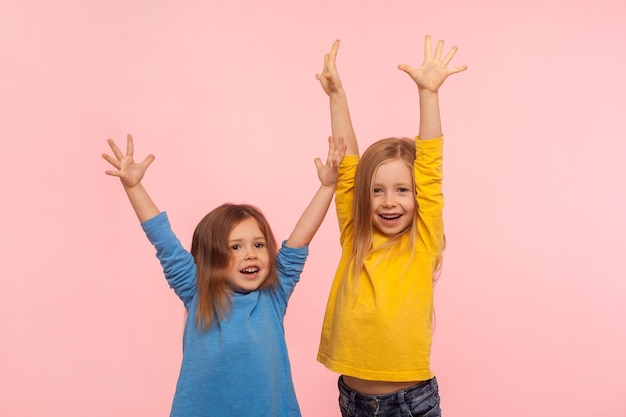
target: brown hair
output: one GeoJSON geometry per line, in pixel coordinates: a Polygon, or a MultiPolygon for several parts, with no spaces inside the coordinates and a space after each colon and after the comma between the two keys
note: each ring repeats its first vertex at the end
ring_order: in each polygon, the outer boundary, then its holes
{"type": "Polygon", "coordinates": [[[226,282],[230,260],[228,241],[232,229],[242,221],[250,217],[255,219],[266,240],[270,263],[269,275],[258,289],[273,288],[278,282],[276,259],[278,247],[272,231],[266,219],[259,209],[253,206],[244,204],[240,205],[227,203],[216,208],[206,215],[199,223],[194,231],[191,248],[191,253],[194,258],[197,270],[198,307],[196,315],[196,321],[199,328],[207,331],[215,322],[219,322],[229,311],[232,305],[231,292],[226,282]]]}

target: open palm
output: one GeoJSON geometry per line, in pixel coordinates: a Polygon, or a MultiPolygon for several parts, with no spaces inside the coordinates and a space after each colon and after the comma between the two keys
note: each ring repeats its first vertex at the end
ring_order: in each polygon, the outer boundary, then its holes
{"type": "Polygon", "coordinates": [[[112,139],[107,140],[115,157],[105,154],[101,156],[117,170],[107,170],[104,174],[119,177],[122,183],[126,187],[132,187],[140,183],[148,167],[154,161],[154,155],[149,155],[140,163],[136,163],[133,158],[134,148],[132,137],[129,133],[127,136],[127,147],[126,154],[123,154],[112,139]]]}
{"type": "Polygon", "coordinates": [[[438,41],[434,55],[432,51],[430,34],[425,37],[424,60],[420,68],[414,68],[406,64],[401,64],[397,67],[408,74],[415,82],[420,90],[424,90],[436,93],[448,76],[468,69],[466,65],[451,68],[447,66],[457,51],[457,46],[452,47],[448,53],[442,59],[443,45],[443,40],[438,41]]]}

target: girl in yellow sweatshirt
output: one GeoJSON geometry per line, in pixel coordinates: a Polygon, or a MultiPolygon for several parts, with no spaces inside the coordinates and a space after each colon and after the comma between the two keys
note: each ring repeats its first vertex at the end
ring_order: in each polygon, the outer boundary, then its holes
{"type": "Polygon", "coordinates": [[[360,157],[346,98],[336,67],[339,40],[325,57],[323,72],[316,76],[330,99],[332,133],[334,137],[343,137],[348,150],[340,166],[335,199],[340,229],[342,255],[329,298],[322,331],[318,360],[331,370],[339,373],[340,408],[343,416],[441,416],[436,378],[430,368],[430,353],[432,333],[433,287],[445,243],[443,226],[442,161],[443,140],[439,111],[438,90],[448,76],[465,70],[467,66],[447,67],[458,48],[454,47],[444,56],[443,41],[439,41],[433,54],[430,36],[426,36],[424,60],[419,69],[401,63],[398,68],[408,74],[417,84],[420,103],[420,134],[413,140],[402,138],[387,138],[374,143],[360,157]]]}

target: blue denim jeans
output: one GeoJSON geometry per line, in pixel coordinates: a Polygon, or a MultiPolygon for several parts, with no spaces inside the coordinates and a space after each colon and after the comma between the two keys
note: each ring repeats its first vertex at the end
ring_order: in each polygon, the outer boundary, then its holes
{"type": "Polygon", "coordinates": [[[341,375],[338,382],[339,390],[339,403],[341,411],[343,417],[441,417],[440,400],[436,378],[422,382],[412,387],[389,394],[381,395],[365,395],[351,389],[343,382],[341,375]]]}

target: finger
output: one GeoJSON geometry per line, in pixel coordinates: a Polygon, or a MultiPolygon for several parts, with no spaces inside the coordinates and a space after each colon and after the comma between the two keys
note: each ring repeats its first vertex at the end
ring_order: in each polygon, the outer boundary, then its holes
{"type": "Polygon", "coordinates": [[[444,42],[443,40],[439,40],[436,47],[435,56],[434,58],[437,60],[440,60],[441,58],[444,42]]]}
{"type": "Polygon", "coordinates": [[[145,169],[147,169],[154,160],[155,159],[154,155],[150,154],[139,164],[145,169]]]}
{"type": "Polygon", "coordinates": [[[123,154],[112,139],[108,139],[107,141],[113,153],[118,160],[119,160],[123,159],[124,155],[123,154]]]}
{"type": "Polygon", "coordinates": [[[327,68],[328,53],[324,57],[324,62],[322,71],[319,73],[315,74],[316,79],[321,82],[322,80],[322,76],[323,78],[328,71],[327,68]]]}
{"type": "Polygon", "coordinates": [[[335,152],[335,142],[332,136],[329,136],[327,140],[328,142],[328,151],[326,160],[327,164],[334,156],[335,152]]]}
{"type": "Polygon", "coordinates": [[[105,170],[105,174],[111,176],[121,177],[121,175],[120,171],[105,170]]]}
{"type": "Polygon", "coordinates": [[[468,68],[467,65],[462,65],[448,70],[449,74],[453,74],[464,71],[468,68]]]}
{"type": "Polygon", "coordinates": [[[322,72],[323,74],[327,72],[328,71],[328,67],[329,59],[330,55],[329,54],[325,54],[324,59],[323,71],[322,72]]]}
{"type": "Polygon", "coordinates": [[[323,166],[322,162],[320,158],[315,158],[314,162],[316,166],[316,169],[319,171],[323,166]]]}
{"type": "Polygon", "coordinates": [[[429,60],[432,56],[431,41],[431,37],[430,35],[426,35],[425,39],[424,52],[424,60],[429,60]]]}
{"type": "Polygon", "coordinates": [[[415,68],[411,67],[410,65],[404,64],[399,64],[397,68],[410,75],[412,72],[416,71],[415,68]]]}
{"type": "Polygon", "coordinates": [[[107,154],[102,154],[102,157],[108,162],[112,165],[119,170],[120,168],[120,161],[113,158],[107,154]]]}
{"type": "Polygon", "coordinates": [[[340,138],[334,141],[333,152],[333,158],[336,162],[342,159],[346,146],[344,142],[343,137],[340,137],[340,138]]]}
{"type": "Polygon", "coordinates": [[[343,137],[339,137],[337,145],[338,145],[337,154],[337,159],[339,160],[343,158],[347,149],[347,144],[345,144],[344,139],[343,137]]]}
{"type": "Polygon", "coordinates": [[[443,62],[446,66],[451,61],[458,49],[456,46],[453,46],[449,52],[447,54],[443,61],[443,62]]]}
{"type": "Polygon", "coordinates": [[[126,156],[130,156],[132,157],[134,153],[134,148],[133,139],[131,134],[127,134],[127,145],[126,156]]]}
{"type": "Polygon", "coordinates": [[[329,68],[335,68],[335,63],[340,41],[336,40],[333,44],[329,56],[328,64],[329,68]]]}
{"type": "Polygon", "coordinates": [[[329,168],[332,171],[336,169],[337,165],[337,159],[335,155],[329,155],[329,156],[327,159],[326,164],[329,168]]]}

